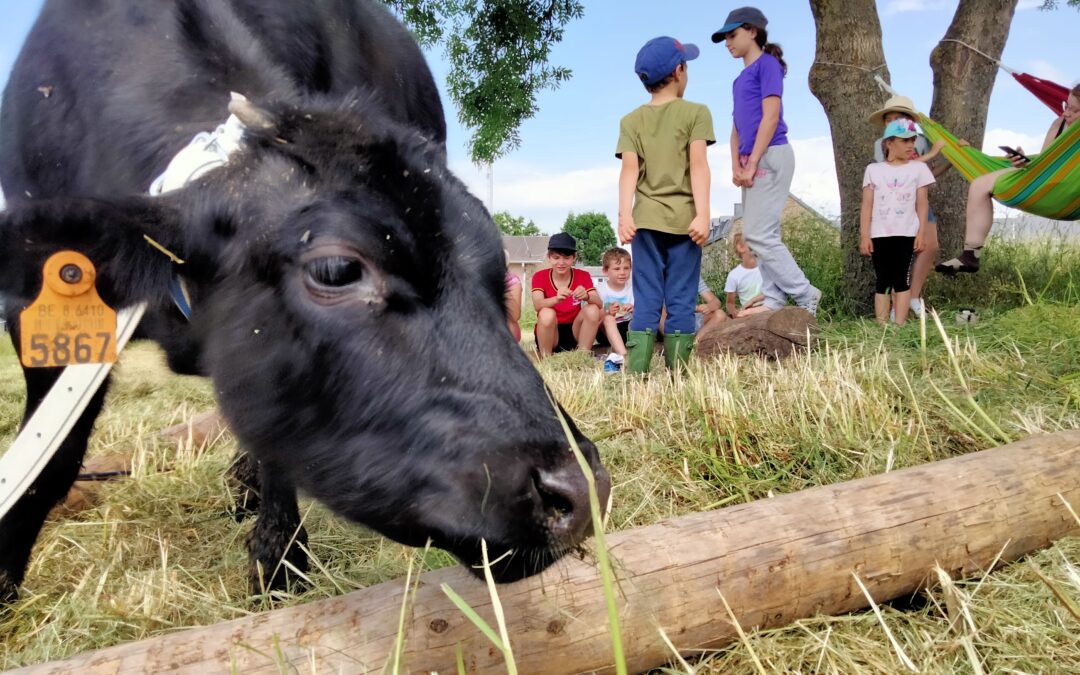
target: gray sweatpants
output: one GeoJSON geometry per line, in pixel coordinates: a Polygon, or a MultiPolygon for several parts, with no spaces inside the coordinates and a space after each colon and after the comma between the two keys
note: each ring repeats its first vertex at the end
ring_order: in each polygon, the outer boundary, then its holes
{"type": "Polygon", "coordinates": [[[756,255],[762,278],[762,292],[765,297],[765,305],[771,309],[777,309],[786,305],[790,296],[797,304],[807,299],[812,286],[781,239],[781,217],[789,195],[795,167],[794,154],[790,144],[769,147],[759,163],[759,170],[752,187],[742,189],[743,212],[743,235],[748,246],[756,255]]]}

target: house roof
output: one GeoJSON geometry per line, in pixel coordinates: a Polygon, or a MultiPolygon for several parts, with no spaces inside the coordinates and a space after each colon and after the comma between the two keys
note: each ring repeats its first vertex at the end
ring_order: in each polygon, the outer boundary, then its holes
{"type": "Polygon", "coordinates": [[[548,235],[536,236],[513,236],[505,235],[502,237],[503,247],[509,252],[509,263],[534,263],[546,261],[548,235]]]}
{"type": "Polygon", "coordinates": [[[805,210],[825,222],[832,222],[832,219],[826,217],[816,209],[798,197],[793,193],[789,193],[789,199],[793,201],[805,210]]]}

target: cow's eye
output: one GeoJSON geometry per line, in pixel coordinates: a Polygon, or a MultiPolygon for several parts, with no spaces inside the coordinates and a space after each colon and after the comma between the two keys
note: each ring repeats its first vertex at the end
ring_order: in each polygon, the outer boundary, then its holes
{"type": "Polygon", "coordinates": [[[355,258],[340,256],[328,256],[315,259],[306,263],[305,272],[308,279],[316,288],[321,287],[328,289],[338,289],[349,286],[362,280],[364,276],[364,266],[362,262],[355,258]]]}
{"type": "Polygon", "coordinates": [[[358,251],[347,243],[334,240],[313,242],[312,248],[302,254],[299,261],[299,274],[308,296],[317,303],[324,306],[333,306],[360,302],[370,307],[380,306],[384,301],[385,287],[378,269],[358,251]]]}

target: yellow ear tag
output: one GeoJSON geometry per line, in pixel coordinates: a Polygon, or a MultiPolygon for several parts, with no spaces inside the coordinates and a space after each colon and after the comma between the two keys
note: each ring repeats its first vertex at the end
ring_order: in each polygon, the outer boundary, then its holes
{"type": "Polygon", "coordinates": [[[42,289],[35,301],[20,314],[21,362],[25,367],[59,367],[77,364],[116,362],[117,313],[102,301],[95,288],[96,272],[93,264],[85,255],[72,251],[60,251],[48,258],[44,264],[42,289]]]}

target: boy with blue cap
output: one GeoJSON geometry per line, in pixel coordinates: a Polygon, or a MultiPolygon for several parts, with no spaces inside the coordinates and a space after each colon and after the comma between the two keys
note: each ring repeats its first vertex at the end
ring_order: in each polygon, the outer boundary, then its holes
{"type": "Polygon", "coordinates": [[[665,359],[669,368],[676,368],[688,361],[695,337],[695,304],[702,249],[709,236],[709,196],[710,176],[705,147],[715,142],[711,116],[706,106],[682,99],[687,85],[687,62],[699,57],[698,47],[665,36],[648,41],[638,52],[635,64],[636,75],[651,96],[651,100],[622,118],[615,156],[623,161],[619,184],[619,238],[624,245],[633,241],[633,263],[632,280],[636,304],[627,337],[627,372],[648,372],[662,309],[666,306],[665,359]]]}

